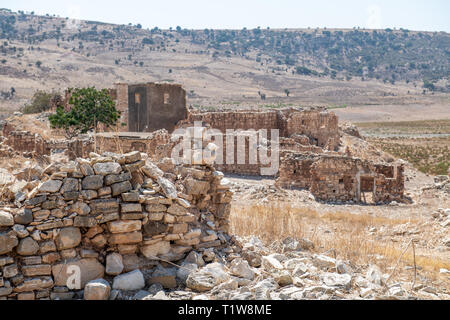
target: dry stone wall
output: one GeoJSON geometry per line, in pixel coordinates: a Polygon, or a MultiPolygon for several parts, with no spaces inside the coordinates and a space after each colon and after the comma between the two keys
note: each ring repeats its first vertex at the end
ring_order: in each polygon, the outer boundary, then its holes
{"type": "MultiPolygon", "coordinates": [[[[176,166],[172,159],[166,158],[157,165],[150,161],[146,154],[135,151],[122,155],[110,153],[102,155],[91,153],[90,158],[81,158],[63,163],[53,163],[44,169],[44,175],[34,188],[20,201],[3,206],[0,210],[0,299],[72,299],[90,281],[101,278],[113,278],[114,286],[123,289],[132,282],[130,278],[137,277],[138,282],[144,281],[137,269],[145,269],[153,274],[149,280],[159,282],[157,271],[151,268],[159,261],[178,261],[193,249],[199,252],[225,246],[230,238],[227,234],[231,195],[222,173],[207,165],[176,166]],[[70,277],[77,269],[81,271],[79,283],[70,277]]],[[[85,290],[85,295],[94,297],[101,283],[91,283],[85,290]]]]}
{"type": "Polygon", "coordinates": [[[380,203],[396,200],[403,201],[404,187],[403,164],[377,164],[357,158],[340,155],[321,154],[285,151],[280,164],[280,174],[275,183],[281,187],[309,189],[316,199],[325,201],[346,202],[359,202],[365,198],[364,192],[370,193],[373,202],[380,203]]]}

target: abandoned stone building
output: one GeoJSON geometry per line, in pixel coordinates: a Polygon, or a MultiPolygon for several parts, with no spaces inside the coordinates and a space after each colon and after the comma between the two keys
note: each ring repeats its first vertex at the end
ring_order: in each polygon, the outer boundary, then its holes
{"type": "MultiPolygon", "coordinates": [[[[160,83],[142,83],[136,84],[116,83],[114,88],[109,89],[110,96],[114,99],[117,108],[121,113],[117,128],[120,132],[152,132],[159,129],[166,129],[170,132],[173,131],[178,121],[187,118],[186,97],[186,93],[180,84],[160,83]]],[[[64,102],[66,110],[70,107],[68,102],[70,97],[70,92],[66,91],[64,102]]]]}
{"type": "Polygon", "coordinates": [[[277,178],[276,185],[287,188],[302,188],[309,189],[316,199],[329,201],[382,202],[402,199],[404,189],[403,166],[392,164],[377,164],[359,159],[339,151],[341,142],[337,116],[324,108],[298,108],[255,110],[239,110],[204,112],[186,109],[186,92],[180,85],[163,83],[127,84],[119,83],[109,91],[121,113],[117,131],[97,133],[95,141],[91,136],[81,136],[70,141],[49,141],[42,139],[39,135],[16,132],[7,125],[3,128],[3,135],[7,145],[20,151],[35,152],[39,154],[49,154],[55,149],[67,149],[70,158],[86,157],[93,151],[129,152],[138,151],[147,153],[151,159],[156,160],[171,156],[171,152],[176,143],[171,134],[174,130],[199,124],[222,132],[221,141],[213,140],[219,147],[216,151],[220,159],[231,158],[231,161],[215,162],[215,168],[228,174],[261,175],[263,169],[272,166],[261,160],[259,152],[254,159],[249,146],[257,144],[256,149],[267,148],[267,156],[271,156],[271,129],[276,129],[278,133],[279,168],[272,174],[277,178]],[[267,130],[267,143],[253,141],[251,133],[260,130],[267,130]],[[245,141],[244,149],[238,149],[238,140],[245,141]],[[240,153],[244,161],[237,161],[240,153]]]}
{"type": "Polygon", "coordinates": [[[377,203],[403,199],[404,188],[403,164],[390,165],[382,164],[377,164],[357,158],[341,155],[316,154],[308,152],[301,153],[289,151],[285,151],[281,157],[279,176],[276,181],[276,185],[287,188],[294,188],[309,189],[317,200],[344,202],[350,201],[354,202],[377,203]]]}

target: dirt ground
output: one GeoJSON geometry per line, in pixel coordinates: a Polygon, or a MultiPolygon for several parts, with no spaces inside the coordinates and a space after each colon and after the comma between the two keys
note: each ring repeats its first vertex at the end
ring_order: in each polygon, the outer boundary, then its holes
{"type": "Polygon", "coordinates": [[[434,190],[422,191],[422,187],[433,184],[433,178],[409,168],[405,171],[408,178],[406,182],[407,196],[411,197],[412,204],[367,205],[363,204],[333,204],[316,202],[307,190],[291,190],[279,189],[274,186],[274,179],[239,176],[227,176],[231,183],[235,192],[233,200],[232,218],[235,232],[245,234],[238,225],[245,224],[250,233],[255,233],[272,241],[287,236],[305,237],[315,242],[318,253],[334,250],[337,257],[350,260],[357,264],[369,264],[374,263],[380,266],[387,272],[393,271],[396,261],[401,261],[401,267],[395,272],[398,279],[410,279],[413,254],[409,248],[404,256],[400,255],[412,240],[415,245],[415,256],[419,277],[424,276],[423,280],[433,278],[434,285],[450,290],[450,278],[447,273],[442,274],[443,269],[450,270],[450,250],[442,241],[449,235],[448,226],[443,226],[442,218],[436,218],[438,210],[450,207],[450,199],[447,194],[434,190]],[[271,219],[267,226],[259,225],[253,229],[251,225],[255,223],[254,212],[258,212],[259,220],[271,219]]]}

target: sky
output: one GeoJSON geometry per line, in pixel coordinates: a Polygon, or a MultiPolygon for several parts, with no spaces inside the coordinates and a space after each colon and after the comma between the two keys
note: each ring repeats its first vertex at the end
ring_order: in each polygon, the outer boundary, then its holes
{"type": "Polygon", "coordinates": [[[0,8],[6,8],[16,11],[21,10],[42,15],[48,14],[75,19],[91,20],[119,24],[140,24],[145,28],[152,28],[156,26],[163,29],[179,26],[189,29],[236,29],[261,27],[280,28],[321,28],[325,27],[330,28],[401,28],[419,31],[443,31],[450,32],[450,0],[337,0],[333,1],[317,0],[163,0],[156,1],[152,0],[141,1],[133,0],[122,1],[112,0],[41,0],[37,1],[15,0],[0,0],[0,8]]]}

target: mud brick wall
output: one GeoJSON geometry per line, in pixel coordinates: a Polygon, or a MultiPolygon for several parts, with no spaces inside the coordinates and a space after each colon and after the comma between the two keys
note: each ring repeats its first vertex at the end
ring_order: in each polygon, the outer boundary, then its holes
{"type": "Polygon", "coordinates": [[[230,239],[226,232],[232,194],[226,184],[222,183],[223,174],[206,165],[186,166],[175,166],[170,159],[166,159],[157,166],[147,159],[147,155],[138,151],[122,155],[112,154],[62,163],[54,163],[45,170],[46,176],[27,196],[26,200],[0,208],[0,299],[70,299],[90,280],[114,276],[137,269],[152,270],[160,259],[177,262],[193,249],[201,251],[213,248],[223,248],[230,239]],[[75,288],[67,284],[73,266],[79,267],[81,274],[81,285],[75,288]],[[118,267],[110,261],[121,261],[118,267]]]}

